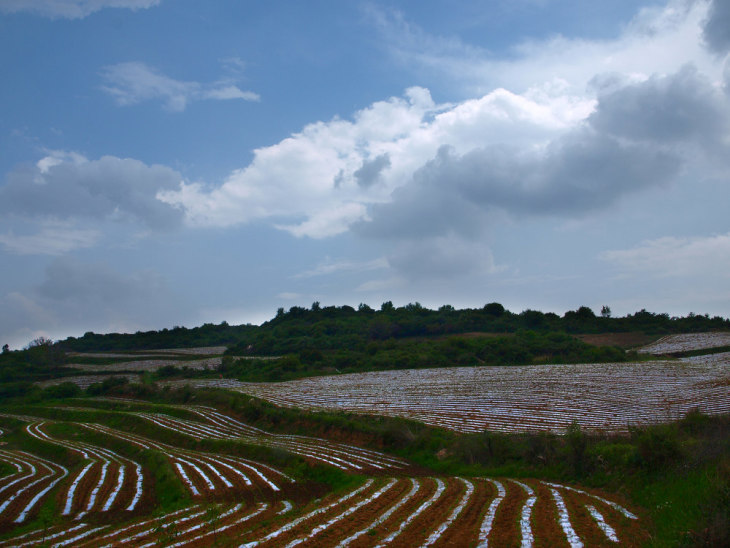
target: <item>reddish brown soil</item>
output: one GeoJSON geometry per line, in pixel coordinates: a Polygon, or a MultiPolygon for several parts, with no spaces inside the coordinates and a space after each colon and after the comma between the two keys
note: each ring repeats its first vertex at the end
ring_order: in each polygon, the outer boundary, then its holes
{"type": "Polygon", "coordinates": [[[567,542],[565,534],[560,525],[558,519],[558,510],[549,488],[535,481],[524,482],[531,486],[537,495],[537,501],[533,507],[532,517],[531,521],[533,534],[535,538],[535,546],[547,548],[557,546],[565,546],[567,542]]]}
{"type": "Polygon", "coordinates": [[[489,505],[496,495],[496,489],[489,483],[477,480],[470,480],[475,489],[468,504],[462,511],[458,517],[444,533],[435,546],[447,546],[459,548],[477,545],[479,530],[485,513],[489,505]]]}
{"type": "MultiPolygon", "coordinates": [[[[400,500],[411,488],[410,481],[403,479],[376,500],[366,505],[353,514],[336,523],[307,542],[299,546],[311,548],[329,546],[335,546],[341,541],[367,526],[400,500]]],[[[346,510],[346,508],[340,508],[338,515],[346,510]]],[[[317,525],[310,525],[309,530],[310,531],[317,525]]],[[[373,539],[366,533],[363,537],[373,539]]],[[[372,547],[372,539],[369,543],[372,547]]]]}
{"type": "Polygon", "coordinates": [[[522,488],[515,484],[506,480],[500,479],[506,490],[506,496],[497,509],[491,532],[489,536],[489,544],[493,546],[506,547],[511,547],[520,546],[521,542],[520,523],[521,511],[527,499],[527,494],[522,488]]]}
{"type": "MultiPolygon", "coordinates": [[[[354,548],[361,548],[373,546],[399,528],[400,524],[408,518],[411,514],[431,497],[435,491],[436,485],[434,480],[426,478],[420,478],[421,486],[418,492],[404,505],[393,514],[387,521],[373,529],[374,534],[366,533],[350,546],[354,548]]],[[[411,486],[410,480],[407,483],[406,492],[410,490],[411,486]]]]}
{"type": "Polygon", "coordinates": [[[660,335],[649,335],[639,332],[630,332],[628,333],[611,333],[589,334],[583,334],[575,335],[575,337],[588,344],[599,346],[617,346],[624,349],[630,349],[640,347],[646,345],[659,339],[660,335]]]}
{"type": "Polygon", "coordinates": [[[436,528],[448,518],[454,508],[461,499],[466,488],[464,484],[454,478],[442,478],[446,487],[440,498],[429,508],[414,520],[404,531],[390,546],[397,548],[407,548],[420,545],[427,539],[436,528]]]}

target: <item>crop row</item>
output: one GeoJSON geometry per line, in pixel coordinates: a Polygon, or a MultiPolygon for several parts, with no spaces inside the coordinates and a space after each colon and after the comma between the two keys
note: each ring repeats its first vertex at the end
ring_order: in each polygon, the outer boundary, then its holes
{"type": "Polygon", "coordinates": [[[0,460],[15,468],[15,472],[0,479],[0,522],[23,523],[28,517],[30,513],[37,509],[40,503],[56,485],[68,475],[68,469],[58,464],[23,451],[13,450],[0,450],[0,460]]]}
{"type": "Polygon", "coordinates": [[[443,368],[433,369],[401,370],[309,378],[279,383],[243,383],[227,379],[191,381],[194,386],[217,386],[235,390],[265,399],[277,405],[315,410],[334,410],[412,418],[428,424],[464,432],[476,432],[486,430],[509,432],[532,431],[562,431],[575,420],[585,429],[609,432],[625,432],[629,426],[664,422],[678,418],[695,408],[709,414],[730,413],[730,396],[727,379],[728,356],[712,360],[661,361],[637,363],[443,368]]]}
{"type": "Polygon", "coordinates": [[[139,503],[143,493],[144,475],[140,464],[124,457],[113,451],[85,443],[60,440],[51,437],[43,430],[44,422],[27,425],[26,430],[31,436],[66,448],[78,454],[86,461],[84,467],[74,478],[66,495],[61,515],[74,515],[78,521],[91,511],[109,512],[112,508],[121,510],[134,511],[139,503]]]}
{"type": "Polygon", "coordinates": [[[122,361],[111,364],[100,365],[96,364],[86,364],[70,363],[66,365],[68,367],[84,371],[97,371],[110,373],[124,371],[154,371],[160,368],[167,366],[185,367],[189,369],[214,369],[221,365],[222,359],[219,357],[210,357],[196,360],[156,359],[142,359],[126,361],[122,361]]]}
{"type": "Polygon", "coordinates": [[[460,546],[547,545],[569,544],[574,547],[615,543],[630,544],[638,529],[637,517],[621,506],[604,498],[565,486],[536,482],[532,485],[514,480],[498,480],[482,478],[383,478],[379,481],[373,479],[335,499],[331,497],[311,508],[305,507],[287,517],[239,534],[241,548],[252,548],[262,546],[335,546],[339,547],[456,545],[460,546]]]}
{"type": "Polygon", "coordinates": [[[283,483],[292,483],[294,480],[279,470],[267,465],[239,457],[210,454],[206,452],[186,450],[134,434],[120,431],[103,425],[84,423],[80,424],[86,428],[121,440],[143,449],[159,451],[168,458],[181,481],[193,496],[222,493],[228,490],[249,490],[279,492],[283,483]]]}
{"type": "Polygon", "coordinates": [[[136,415],[152,422],[158,426],[191,436],[195,439],[233,439],[252,444],[285,450],[310,460],[329,465],[348,471],[360,472],[369,471],[383,471],[403,468],[408,465],[405,461],[374,451],[353,446],[305,436],[272,434],[243,423],[214,409],[202,407],[188,408],[199,415],[202,421],[193,421],[172,417],[164,414],[136,413],[136,415]]]}
{"type": "Polygon", "coordinates": [[[667,354],[697,350],[726,346],[730,346],[730,332],[708,332],[706,333],[696,333],[669,335],[639,349],[639,353],[660,354],[667,354]]]}
{"type": "Polygon", "coordinates": [[[0,543],[1,546],[23,547],[51,543],[55,546],[116,546],[130,544],[137,546],[156,546],[164,544],[170,547],[176,546],[207,545],[218,535],[230,535],[232,529],[239,528],[263,519],[270,519],[291,510],[293,506],[287,500],[276,503],[260,503],[249,505],[242,503],[231,505],[212,504],[208,505],[196,504],[158,517],[146,518],[122,525],[112,524],[97,526],[86,523],[71,526],[64,524],[52,528],[32,531],[0,543]]]}
{"type": "Polygon", "coordinates": [[[114,546],[132,543],[136,546],[187,546],[208,545],[220,534],[238,541],[242,548],[265,546],[332,546],[343,547],[386,546],[476,545],[481,547],[519,544],[523,546],[568,544],[572,547],[639,543],[641,533],[638,518],[624,507],[603,497],[568,486],[537,481],[479,478],[390,478],[370,479],[350,491],[297,507],[285,500],[227,505],[199,503],[162,516],[141,518],[120,524],[118,519],[105,524],[67,522],[56,526],[37,530],[0,542],[0,546],[27,546],[52,542],[54,546],[114,546]]]}

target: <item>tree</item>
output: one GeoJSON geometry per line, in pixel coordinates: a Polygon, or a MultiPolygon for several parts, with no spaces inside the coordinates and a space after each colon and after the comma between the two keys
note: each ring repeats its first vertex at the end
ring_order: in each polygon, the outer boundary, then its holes
{"type": "Polygon", "coordinates": [[[37,347],[49,347],[53,345],[53,341],[51,339],[41,336],[29,342],[26,348],[29,349],[37,347]]]}
{"type": "Polygon", "coordinates": [[[488,314],[498,317],[503,315],[505,311],[504,306],[499,303],[494,302],[484,305],[483,310],[488,314]]]}
{"type": "Polygon", "coordinates": [[[41,336],[31,341],[26,347],[27,352],[33,362],[38,365],[48,367],[55,369],[59,368],[64,362],[64,353],[59,347],[55,345],[51,339],[41,336]]]}
{"type": "Polygon", "coordinates": [[[2,353],[4,354],[9,352],[9,346],[8,344],[4,344],[2,348],[2,353]]]}
{"type": "Polygon", "coordinates": [[[604,318],[610,318],[611,316],[611,310],[609,306],[605,305],[604,305],[601,310],[601,316],[604,318]]]}

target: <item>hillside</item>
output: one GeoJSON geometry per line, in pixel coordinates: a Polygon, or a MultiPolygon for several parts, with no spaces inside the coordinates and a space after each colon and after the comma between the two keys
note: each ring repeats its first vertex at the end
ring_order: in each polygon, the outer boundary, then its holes
{"type": "MultiPolygon", "coordinates": [[[[534,313],[441,310],[431,311],[415,306],[375,310],[315,307],[282,312],[265,325],[240,328],[235,345],[171,346],[171,334],[86,335],[82,353],[69,342],[38,341],[26,350],[0,354],[0,546],[130,544],[256,546],[364,546],[561,544],[649,546],[724,545],[729,540],[730,476],[730,375],[729,330],[700,330],[700,326],[727,327],[727,320],[697,316],[677,319],[643,312],[627,318],[597,317],[586,312],[558,316],[534,313]],[[679,334],[666,334],[687,325],[698,328],[679,334]],[[133,348],[134,337],[142,337],[147,347],[133,348]],[[249,382],[275,378],[288,382],[249,382]]],[[[213,342],[216,326],[208,326],[196,342],[213,342]]],[[[221,327],[231,335],[239,328],[221,327]]]]}

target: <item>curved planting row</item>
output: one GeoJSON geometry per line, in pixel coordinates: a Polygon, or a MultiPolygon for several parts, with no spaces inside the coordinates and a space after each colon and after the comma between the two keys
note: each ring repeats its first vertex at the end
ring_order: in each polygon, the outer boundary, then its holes
{"type": "Polygon", "coordinates": [[[68,475],[68,469],[60,465],[23,451],[14,450],[0,451],[0,459],[10,464],[16,468],[16,472],[4,478],[0,486],[0,522],[23,523],[32,512],[36,511],[41,502],[56,485],[68,475]]]}
{"type": "Polygon", "coordinates": [[[536,545],[583,547],[620,544],[630,546],[642,542],[642,536],[636,516],[613,501],[572,487],[536,481],[501,480],[482,478],[373,478],[343,494],[329,496],[296,509],[289,501],[240,503],[231,505],[197,504],[159,517],[147,518],[124,524],[94,525],[83,523],[32,531],[0,543],[19,547],[51,542],[55,546],[159,546],[208,546],[217,540],[217,535],[236,540],[242,548],[264,547],[327,546],[348,547],[475,546],[479,547],[517,545],[527,548],[536,545]]]}
{"type": "Polygon", "coordinates": [[[64,516],[73,515],[78,521],[91,511],[104,512],[115,510],[135,511],[140,501],[143,493],[144,476],[141,465],[110,450],[84,443],[54,439],[43,430],[44,421],[26,426],[26,431],[33,437],[68,449],[80,455],[86,462],[83,468],[77,473],[67,489],[61,512],[64,516]]]}
{"type": "Polygon", "coordinates": [[[585,429],[609,432],[626,432],[629,426],[665,422],[679,418],[694,408],[709,414],[730,413],[727,371],[730,355],[723,355],[722,359],[642,362],[636,363],[447,368],[387,371],[310,378],[278,383],[244,383],[228,380],[201,380],[191,383],[196,386],[222,385],[269,401],[277,405],[315,410],[334,410],[411,418],[431,425],[463,432],[495,431],[510,432],[564,430],[575,420],[585,429]]]}
{"type": "Polygon", "coordinates": [[[282,449],[314,461],[333,466],[348,471],[363,472],[402,469],[408,465],[405,461],[374,451],[353,446],[305,436],[272,434],[250,426],[210,408],[198,407],[189,409],[199,415],[204,422],[192,421],[157,413],[134,413],[138,416],[150,421],[158,426],[191,436],[196,439],[233,439],[253,444],[282,449]]]}
{"type": "Polygon", "coordinates": [[[101,526],[82,523],[70,526],[66,525],[55,526],[48,529],[40,529],[0,542],[0,546],[13,546],[18,548],[43,544],[51,544],[55,547],[68,546],[103,546],[107,547],[123,545],[146,546],[154,546],[165,545],[169,547],[201,545],[208,546],[220,535],[227,537],[235,535],[236,531],[265,519],[270,519],[289,511],[293,508],[290,502],[283,501],[278,503],[269,503],[222,505],[218,504],[204,505],[198,504],[157,517],[144,519],[123,525],[111,524],[101,526]]]}
{"type": "Polygon", "coordinates": [[[179,478],[193,496],[201,496],[207,494],[217,494],[230,490],[266,490],[270,492],[280,492],[282,484],[294,481],[282,472],[267,465],[239,457],[216,455],[199,451],[185,450],[160,442],[154,441],[138,435],[119,431],[102,425],[81,423],[86,428],[124,441],[143,449],[154,449],[165,455],[170,461],[179,478]]]}
{"type": "Polygon", "coordinates": [[[565,486],[534,482],[530,485],[513,480],[495,480],[483,478],[429,478],[393,479],[384,478],[368,482],[342,495],[325,499],[312,509],[304,508],[288,517],[271,520],[248,531],[240,532],[240,548],[312,546],[362,547],[369,546],[490,546],[519,545],[526,547],[537,545],[569,545],[573,547],[609,545],[619,542],[625,545],[639,542],[637,518],[626,509],[601,497],[565,486]]]}

